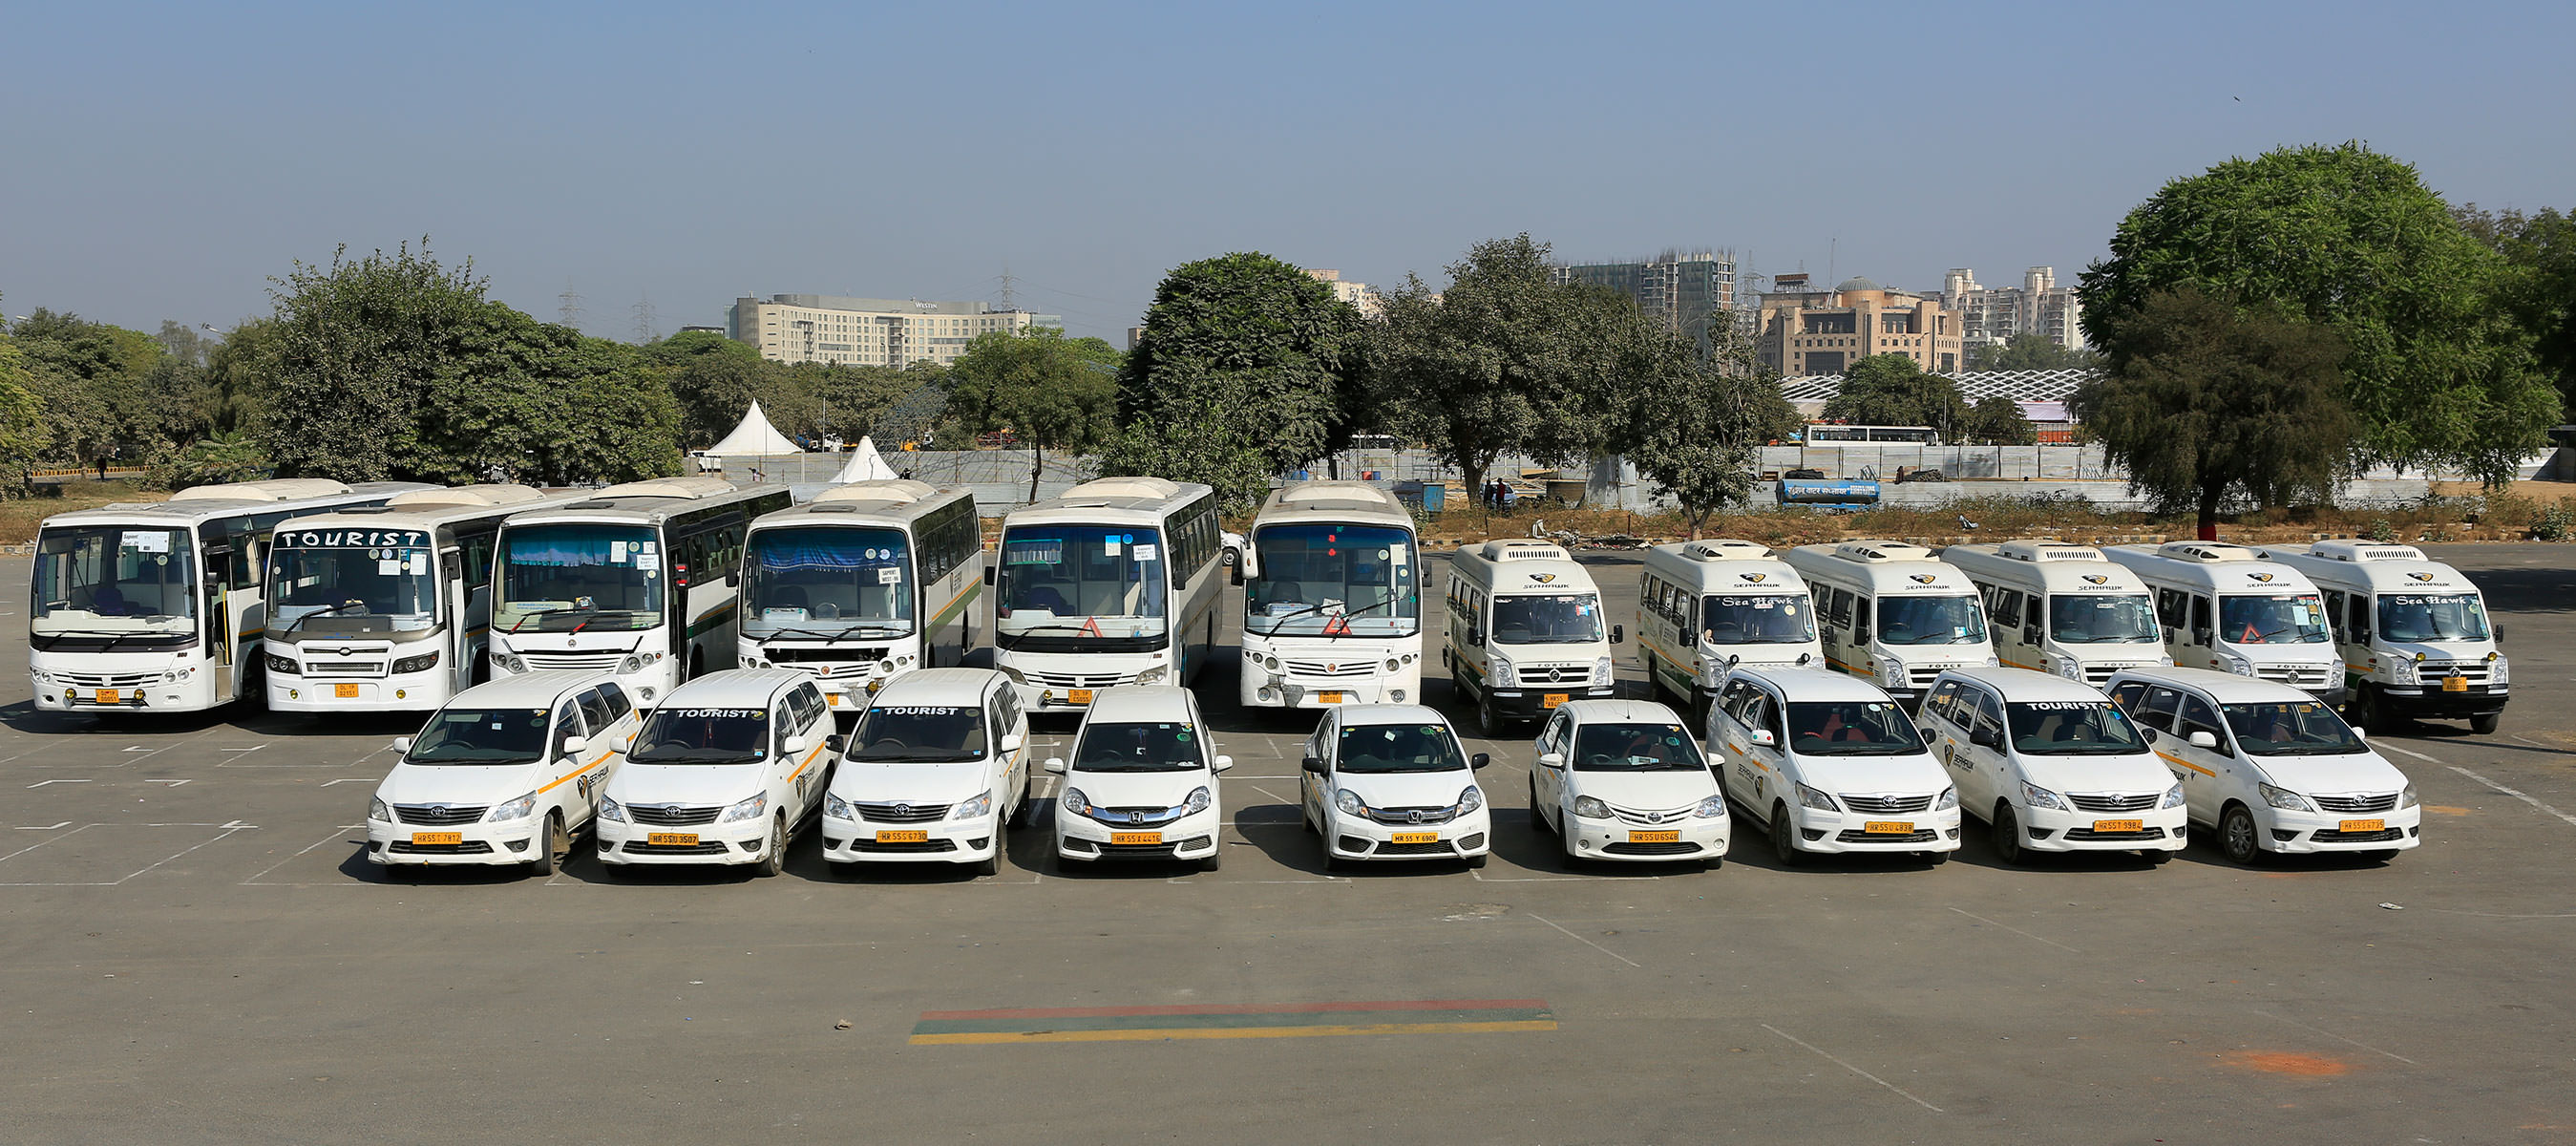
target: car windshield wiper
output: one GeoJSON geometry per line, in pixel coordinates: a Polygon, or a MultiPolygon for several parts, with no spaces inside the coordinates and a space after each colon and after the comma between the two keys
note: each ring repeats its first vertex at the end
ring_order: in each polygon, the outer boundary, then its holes
{"type": "Polygon", "coordinates": [[[936,752],[907,752],[876,754],[863,752],[851,759],[860,762],[963,762],[978,759],[979,755],[966,753],[961,750],[936,752]]]}

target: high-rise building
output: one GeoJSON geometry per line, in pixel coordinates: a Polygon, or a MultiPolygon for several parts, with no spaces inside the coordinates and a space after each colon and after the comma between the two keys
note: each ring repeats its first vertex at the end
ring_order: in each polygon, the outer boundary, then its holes
{"type": "Polygon", "coordinates": [[[1712,320],[1723,315],[1743,330],[1751,325],[1752,312],[1741,304],[1736,289],[1736,269],[1731,250],[1686,252],[1669,248],[1652,260],[1567,264],[1551,268],[1556,283],[1581,282],[1610,288],[1634,299],[1642,311],[1669,330],[1687,335],[1706,349],[1712,320]]]}
{"type": "Polygon", "coordinates": [[[1364,318],[1376,318],[1383,312],[1378,294],[1367,283],[1341,279],[1339,270],[1310,268],[1305,271],[1311,277],[1328,285],[1332,290],[1336,299],[1353,305],[1364,318]]]}
{"type": "Polygon", "coordinates": [[[1941,302],[1960,316],[1964,343],[1971,346],[2006,342],[2018,334],[2037,333],[2069,351],[2086,347],[2080,324],[2080,306],[2074,288],[2056,286],[2053,266],[2028,267],[2021,287],[1980,287],[1971,268],[1954,268],[1947,273],[1941,302]]]}
{"type": "Polygon", "coordinates": [[[1849,278],[1830,290],[1814,289],[1805,273],[1775,275],[1772,290],[1761,297],[1755,348],[1766,366],[1790,377],[1838,374],[1863,358],[1890,353],[1909,356],[1927,373],[1953,373],[1962,367],[1962,341],[1959,319],[1938,300],[1882,286],[1864,277],[1849,278]]]}
{"type": "Polygon", "coordinates": [[[800,294],[776,294],[765,300],[747,296],[737,299],[728,315],[727,335],[755,346],[763,357],[778,362],[902,366],[925,359],[944,366],[953,362],[976,336],[996,331],[1016,331],[1038,326],[1062,328],[1061,316],[997,309],[982,301],[932,301],[877,299],[800,294]]]}

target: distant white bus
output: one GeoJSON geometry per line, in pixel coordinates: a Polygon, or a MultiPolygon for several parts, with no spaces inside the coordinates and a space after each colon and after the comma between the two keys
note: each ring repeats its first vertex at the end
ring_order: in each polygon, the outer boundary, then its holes
{"type": "Polygon", "coordinates": [[[261,573],[268,532],[287,519],[325,511],[381,504],[398,493],[435,488],[417,483],[369,483],[353,486],[323,479],[283,479],[185,488],[165,502],[117,504],[53,516],[41,524],[35,548],[29,628],[34,699],[39,709],[88,712],[195,711],[258,695],[259,647],[266,621],[261,573]]]}
{"type": "Polygon", "coordinates": [[[585,499],[515,514],[502,524],[493,576],[495,601],[489,661],[495,677],[555,668],[610,670],[640,707],[651,708],[685,679],[725,667],[739,656],[735,636],[740,563],[748,524],[754,517],[788,507],[792,500],[784,486],[737,488],[721,476],[692,476],[608,486],[585,499]]]}
{"type": "Polygon", "coordinates": [[[1814,423],[1805,427],[1803,438],[1806,443],[1828,443],[1875,442],[1941,445],[1939,431],[1927,426],[1893,426],[1814,423]]]}
{"type": "Polygon", "coordinates": [[[586,493],[548,495],[524,485],[503,484],[417,490],[396,495],[381,506],[353,507],[289,519],[270,534],[266,564],[265,695],[272,710],[304,712],[431,711],[482,679],[490,618],[491,572],[498,528],[513,513],[586,498],[586,493]]]}
{"type": "Polygon", "coordinates": [[[857,712],[885,682],[915,669],[959,664],[975,638],[975,599],[984,588],[980,523],[972,493],[911,480],[878,480],[828,487],[810,503],[766,514],[749,524],[737,654],[741,668],[787,668],[811,674],[834,710],[857,712]]]}
{"type": "Polygon", "coordinates": [[[1015,510],[1004,518],[998,563],[985,574],[995,588],[995,667],[1009,675],[1031,712],[1078,711],[1089,704],[1097,690],[1127,684],[1184,681],[1203,664],[1214,641],[1221,582],[1221,532],[1215,496],[1210,487],[1151,477],[1112,477],[1077,485],[1060,497],[1015,510]]]}
{"type": "Polygon", "coordinates": [[[1411,515],[1390,493],[1360,481],[1308,481],[1287,486],[1269,496],[1250,528],[1252,559],[1237,567],[1236,578],[1245,584],[1240,702],[1247,707],[1319,707],[1347,703],[1420,703],[1421,664],[1420,552],[1411,515]]]}

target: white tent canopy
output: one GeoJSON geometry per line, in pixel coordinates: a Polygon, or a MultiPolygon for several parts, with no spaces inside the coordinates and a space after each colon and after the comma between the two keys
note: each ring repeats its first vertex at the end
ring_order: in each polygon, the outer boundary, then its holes
{"type": "Polygon", "coordinates": [[[846,484],[859,481],[896,479],[899,475],[883,458],[870,437],[863,437],[850,459],[832,480],[833,484],[846,484]]]}
{"type": "Polygon", "coordinates": [[[720,441],[701,452],[709,456],[743,456],[797,454],[804,452],[795,442],[781,434],[769,421],[755,399],[740,423],[720,441]]]}

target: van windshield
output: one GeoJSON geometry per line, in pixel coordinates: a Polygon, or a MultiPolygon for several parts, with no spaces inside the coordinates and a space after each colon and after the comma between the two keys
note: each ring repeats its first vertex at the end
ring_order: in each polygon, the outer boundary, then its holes
{"type": "Polygon", "coordinates": [[[2489,639],[2490,630],[2480,597],[2475,594],[2397,594],[2378,597],[2379,631],[2383,639],[2400,642],[2479,641],[2489,639]]]}
{"type": "Polygon", "coordinates": [[[1914,725],[1893,702],[1839,701],[1835,702],[1790,702],[1786,707],[1791,751],[1807,756],[1896,755],[1925,751],[1914,725]]]}
{"type": "Polygon", "coordinates": [[[1581,644],[1601,642],[1605,636],[1597,594],[1587,593],[1570,594],[1498,596],[1493,599],[1493,641],[1503,644],[1581,644]]]}
{"type": "Polygon", "coordinates": [[[423,729],[404,758],[405,763],[431,765],[485,765],[533,762],[543,757],[548,717],[547,709],[448,709],[440,710],[423,729]]]}
{"type": "Polygon", "coordinates": [[[1812,609],[1804,595],[1735,596],[1713,594],[1702,599],[1702,630],[1711,645],[1756,644],[1793,644],[1814,641],[1817,636],[1812,609]]]}
{"type": "Polygon", "coordinates": [[[2048,597],[2050,638],[2062,644],[2161,642],[2161,636],[2149,598],[2144,594],[2116,596],[2094,596],[2059,594],[2048,597]]]}
{"type": "Polygon", "coordinates": [[[1973,595],[1928,597],[1878,597],[1878,641],[1891,645],[1981,644],[1987,640],[1985,621],[1973,595]]]}
{"type": "Polygon", "coordinates": [[[2007,704],[2014,749],[2023,755],[2057,755],[2130,754],[2145,751],[2144,744],[2127,718],[2106,701],[2052,701],[2007,704]]]}
{"type": "Polygon", "coordinates": [[[637,735],[629,762],[651,764],[730,764],[759,762],[767,757],[768,710],[756,708],[667,708],[656,710],[637,735]]]}
{"type": "Polygon", "coordinates": [[[2325,643],[2331,640],[2321,599],[2314,594],[2281,594],[2259,595],[2242,594],[2222,596],[2218,639],[2241,644],[2266,643],[2325,643]]]}
{"type": "Polygon", "coordinates": [[[2250,756],[2357,754],[2368,750],[2329,706],[2313,701],[2312,700],[2222,705],[2225,718],[2240,747],[2250,756]]]}
{"type": "Polygon", "coordinates": [[[943,763],[981,760],[987,754],[982,706],[901,705],[871,708],[860,722],[849,759],[870,762],[943,763]]]}

